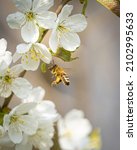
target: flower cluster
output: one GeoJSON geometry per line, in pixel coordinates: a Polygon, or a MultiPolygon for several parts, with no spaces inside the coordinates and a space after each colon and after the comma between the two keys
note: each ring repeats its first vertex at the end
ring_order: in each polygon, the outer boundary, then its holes
{"type": "Polygon", "coordinates": [[[15,62],[21,58],[21,62],[25,70],[29,70],[36,71],[40,63],[40,60],[48,64],[52,61],[52,56],[49,50],[46,45],[42,44],[39,43],[40,35],[43,33],[39,32],[43,29],[45,30],[49,29],[52,31],[49,40],[49,44],[50,48],[53,53],[56,53],[59,47],[63,47],[65,50],[70,51],[75,51],[80,45],[80,39],[77,33],[75,32],[80,32],[84,30],[87,26],[87,22],[85,16],[81,14],[78,14],[70,16],[73,6],[71,5],[65,5],[60,13],[57,18],[56,13],[48,11],[49,8],[54,5],[54,0],[23,0],[25,1],[18,0],[14,0],[14,2],[16,6],[19,10],[21,12],[17,12],[13,14],[10,14],[7,18],[8,25],[13,29],[20,29],[21,27],[21,35],[25,43],[19,44],[16,49],[16,52],[13,57],[13,61],[15,62]]]}
{"type": "Polygon", "coordinates": [[[24,78],[22,74],[29,70],[33,71],[37,70],[42,60],[45,64],[50,64],[52,59],[52,55],[57,53],[60,48],[64,51],[71,52],[75,51],[80,45],[80,39],[77,33],[82,31],[86,28],[87,24],[85,16],[81,14],[78,14],[70,16],[72,11],[73,7],[72,5],[65,5],[58,16],[55,12],[48,11],[54,4],[54,0],[13,0],[14,4],[18,9],[20,11],[13,14],[10,14],[7,18],[8,25],[13,29],[21,29],[21,35],[24,42],[18,45],[17,45],[15,54],[13,56],[11,52],[6,51],[7,47],[7,42],[4,38],[0,39],[0,97],[4,97],[6,101],[12,98],[12,95],[15,94],[20,100],[20,104],[11,109],[8,105],[2,105],[5,107],[0,108],[0,149],[4,150],[6,146],[7,147],[12,148],[16,150],[31,150],[34,148],[41,150],[49,150],[54,145],[53,140],[55,132],[54,126],[57,125],[58,135],[59,139],[59,143],[62,150],[89,150],[97,148],[91,142],[90,133],[92,132],[92,128],[89,121],[84,117],[84,112],[77,110],[73,110],[67,114],[65,118],[63,119],[56,110],[55,105],[52,101],[44,100],[45,91],[42,87],[38,87],[34,88],[28,80],[24,78]],[[43,36],[44,32],[51,29],[51,34],[49,40],[49,48],[44,44],[41,43],[43,36]],[[21,63],[16,65],[11,64],[17,62],[21,57],[21,63]]]}
{"type": "Polygon", "coordinates": [[[22,99],[22,103],[17,106],[11,110],[9,114],[5,114],[4,117],[3,122],[3,126],[4,127],[0,126],[0,141],[3,141],[3,138],[5,138],[5,142],[0,142],[4,146],[15,147],[16,150],[18,150],[22,149],[26,150],[26,146],[28,150],[32,150],[33,147],[37,148],[41,150],[44,149],[48,149],[53,146],[52,137],[53,139],[54,133],[54,124],[57,120],[59,117],[59,115],[56,110],[53,102],[47,100],[43,101],[43,97],[45,93],[43,88],[42,90],[41,86],[36,88],[33,88],[28,96],[24,99],[22,99]]]}

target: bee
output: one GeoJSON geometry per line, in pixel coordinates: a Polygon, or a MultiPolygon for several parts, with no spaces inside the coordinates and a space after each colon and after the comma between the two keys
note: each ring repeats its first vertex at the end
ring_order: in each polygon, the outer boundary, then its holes
{"type": "Polygon", "coordinates": [[[49,69],[53,75],[54,75],[55,79],[52,83],[51,85],[56,85],[62,82],[63,82],[63,84],[68,86],[70,83],[70,82],[69,78],[67,74],[64,70],[64,69],[55,64],[53,66],[49,68],[49,69]]]}

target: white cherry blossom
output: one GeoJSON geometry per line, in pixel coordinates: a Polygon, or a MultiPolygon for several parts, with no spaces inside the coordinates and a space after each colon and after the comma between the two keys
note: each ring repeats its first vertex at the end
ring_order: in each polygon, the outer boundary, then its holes
{"type": "Polygon", "coordinates": [[[4,116],[4,121],[3,125],[6,131],[8,131],[8,134],[11,141],[16,144],[21,142],[23,139],[23,134],[31,135],[35,134],[38,128],[38,122],[34,117],[29,114],[29,111],[35,107],[36,107],[36,103],[24,103],[22,104],[21,104],[12,109],[10,113],[4,116]]]}
{"type": "Polygon", "coordinates": [[[58,117],[59,119],[59,114],[57,112],[55,108],[55,105],[52,101],[48,100],[44,100],[45,90],[42,88],[40,87],[36,87],[38,88],[33,88],[27,98],[26,98],[22,100],[24,103],[28,102],[26,103],[31,102],[35,102],[37,103],[36,107],[29,112],[31,115],[35,116],[37,120],[38,120],[40,125],[44,123],[43,122],[45,123],[49,122],[53,122],[57,121],[58,117]]]}
{"type": "Polygon", "coordinates": [[[25,98],[27,97],[29,93],[32,88],[32,85],[25,79],[21,77],[19,77],[20,73],[24,71],[24,70],[21,64],[18,64],[10,68],[9,67],[1,71],[0,72],[0,95],[1,97],[5,97],[6,98],[10,96],[12,92],[17,96],[20,98],[25,98]]]}
{"type": "Polygon", "coordinates": [[[31,135],[24,135],[23,140],[21,143],[16,145],[16,150],[32,150],[33,147],[40,150],[51,150],[49,149],[53,146],[53,142],[52,139],[54,135],[54,124],[57,120],[59,116],[55,108],[55,106],[53,102],[45,100],[46,101],[42,101],[45,93],[44,89],[40,87],[38,87],[31,90],[29,97],[23,100],[24,103],[29,102],[34,102],[37,104],[35,108],[31,109],[29,113],[30,115],[35,117],[35,121],[36,119],[38,122],[38,128],[35,134],[31,135]]]}
{"type": "Polygon", "coordinates": [[[11,52],[7,51],[6,52],[7,46],[7,41],[3,38],[1,39],[0,40],[0,70],[4,69],[10,64],[12,60],[12,56],[11,52]]]}
{"type": "Polygon", "coordinates": [[[40,87],[33,88],[30,92],[28,96],[29,97],[27,97],[24,99],[22,99],[23,104],[24,103],[33,102],[37,102],[37,103],[42,101],[44,97],[45,93],[45,91],[42,87],[38,86],[40,87]]]}
{"type": "Polygon", "coordinates": [[[80,32],[84,30],[86,28],[87,24],[87,22],[85,16],[81,14],[78,14],[70,16],[71,12],[73,8],[73,6],[71,5],[65,5],[63,8],[56,21],[56,23],[55,27],[52,32],[51,35],[49,42],[50,47],[53,52],[56,53],[58,48],[58,47],[62,47],[67,50],[69,51],[73,51],[80,46],[80,39],[77,33],[75,32],[80,32]]]}
{"type": "Polygon", "coordinates": [[[37,131],[34,135],[28,136],[24,136],[24,139],[22,143],[21,144],[17,144],[15,150],[32,150],[34,146],[36,149],[43,150],[51,150],[49,149],[53,146],[53,142],[52,139],[54,135],[54,128],[53,123],[48,123],[44,124],[44,126],[40,127],[40,125],[37,131]]]}
{"type": "Polygon", "coordinates": [[[21,28],[21,34],[24,41],[29,42],[33,42],[38,40],[39,34],[39,27],[46,28],[44,29],[49,29],[53,28],[55,20],[56,20],[56,14],[47,10],[54,5],[54,0],[13,0],[13,1],[20,12],[18,12],[11,14],[7,17],[7,21],[10,27],[14,29],[18,29],[21,28]]]}
{"type": "Polygon", "coordinates": [[[23,44],[19,44],[16,49],[16,52],[13,57],[13,62],[15,62],[21,58],[21,62],[23,66],[24,69],[26,70],[30,70],[34,71],[38,69],[40,63],[40,59],[41,60],[46,63],[49,64],[52,59],[52,56],[50,52],[47,47],[43,44],[39,43],[32,43],[28,44],[22,43],[23,44]]]}
{"type": "Polygon", "coordinates": [[[85,146],[86,148],[89,141],[88,137],[92,130],[92,127],[88,119],[84,118],[84,113],[82,111],[74,109],[75,110],[72,110],[68,113],[67,113],[65,117],[60,119],[58,122],[58,126],[59,142],[62,150],[84,150],[85,146]]]}

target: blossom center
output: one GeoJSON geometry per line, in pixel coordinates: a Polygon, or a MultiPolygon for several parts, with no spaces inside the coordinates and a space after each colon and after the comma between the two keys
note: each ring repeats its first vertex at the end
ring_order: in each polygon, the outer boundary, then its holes
{"type": "Polygon", "coordinates": [[[27,21],[31,21],[35,19],[35,14],[32,12],[28,12],[25,14],[26,16],[27,21]]]}
{"type": "Polygon", "coordinates": [[[10,84],[12,82],[12,78],[8,75],[7,74],[4,78],[4,80],[5,82],[10,84]]]}
{"type": "Polygon", "coordinates": [[[38,61],[40,56],[40,55],[41,54],[33,49],[30,50],[30,55],[31,59],[36,60],[34,61],[38,61]]]}
{"type": "Polygon", "coordinates": [[[10,123],[18,123],[16,122],[23,124],[25,122],[18,117],[20,116],[13,115],[10,120],[10,123]]]}
{"type": "Polygon", "coordinates": [[[68,32],[69,31],[68,28],[64,27],[66,26],[60,25],[59,24],[58,29],[61,33],[68,32]]]}

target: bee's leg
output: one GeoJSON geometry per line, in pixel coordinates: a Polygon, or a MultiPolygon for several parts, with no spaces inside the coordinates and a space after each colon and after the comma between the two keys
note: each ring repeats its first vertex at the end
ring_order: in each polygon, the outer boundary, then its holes
{"type": "Polygon", "coordinates": [[[54,81],[51,83],[51,87],[52,86],[56,85],[56,81],[54,81]]]}

